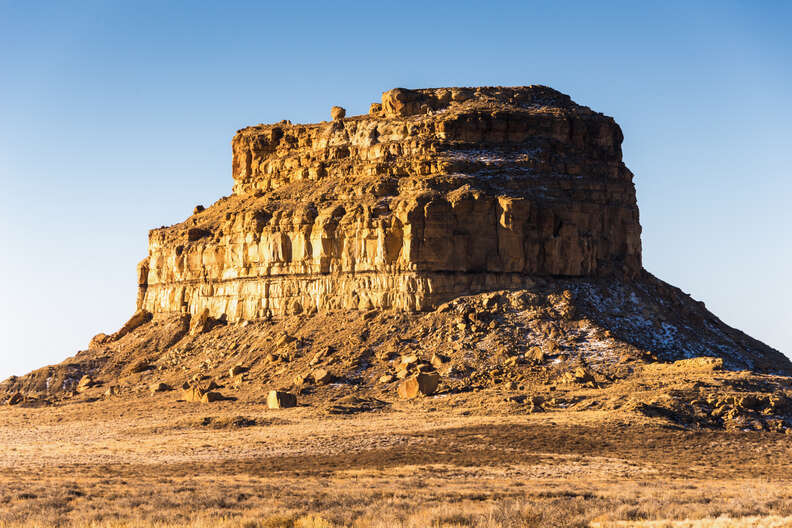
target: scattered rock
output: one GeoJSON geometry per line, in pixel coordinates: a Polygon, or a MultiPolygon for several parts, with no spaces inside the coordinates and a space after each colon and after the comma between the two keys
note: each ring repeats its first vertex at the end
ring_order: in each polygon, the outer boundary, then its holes
{"type": "Polygon", "coordinates": [[[378,380],[378,382],[382,384],[386,384],[391,382],[395,379],[393,375],[387,374],[381,376],[378,380]]]}
{"type": "Polygon", "coordinates": [[[229,374],[232,378],[238,375],[245,373],[248,369],[245,367],[241,365],[238,364],[234,366],[229,370],[229,374]]]}
{"type": "Polygon", "coordinates": [[[106,343],[109,339],[108,335],[104,333],[98,333],[90,340],[89,345],[89,349],[93,349],[106,343]]]}
{"type": "Polygon", "coordinates": [[[164,392],[172,390],[172,389],[168,384],[161,382],[157,382],[150,385],[149,389],[151,393],[164,392]]]}
{"type": "Polygon", "coordinates": [[[536,346],[530,348],[526,354],[526,358],[535,363],[540,363],[544,362],[546,356],[544,350],[540,347],[536,346]]]}
{"type": "Polygon", "coordinates": [[[277,348],[281,348],[297,340],[296,338],[288,334],[283,334],[275,341],[274,346],[277,348]]]}
{"type": "Polygon", "coordinates": [[[341,120],[345,117],[346,113],[346,112],[345,108],[338,106],[333,106],[331,109],[331,116],[333,121],[341,120]]]}
{"type": "Polygon", "coordinates": [[[418,358],[417,355],[409,355],[407,356],[402,356],[400,364],[403,366],[408,366],[414,364],[418,362],[418,358]]]}
{"type": "Polygon", "coordinates": [[[297,399],[296,395],[287,392],[283,392],[275,390],[269,392],[267,399],[267,404],[270,409],[274,409],[295,407],[297,404],[297,399]]]}
{"type": "Polygon", "coordinates": [[[199,387],[192,386],[182,390],[180,398],[188,402],[200,402],[206,392],[199,387]]]}
{"type": "Polygon", "coordinates": [[[88,375],[84,375],[80,380],[77,385],[76,390],[78,393],[83,392],[88,389],[94,386],[94,381],[92,377],[88,375]]]}
{"type": "Polygon", "coordinates": [[[218,392],[208,391],[203,394],[200,401],[204,403],[209,403],[217,401],[221,401],[225,399],[223,395],[218,392]]]}
{"type": "Polygon", "coordinates": [[[334,377],[327,369],[316,369],[312,371],[311,376],[315,383],[320,384],[324,384],[329,383],[333,381],[334,377]]]}
{"type": "Polygon", "coordinates": [[[136,361],[130,364],[129,369],[130,373],[138,373],[146,371],[152,368],[148,360],[144,358],[136,361]]]}
{"type": "Polygon", "coordinates": [[[208,307],[198,314],[192,317],[190,321],[189,335],[198,335],[207,332],[213,328],[217,321],[209,315],[210,313],[208,307]]]}
{"type": "Polygon", "coordinates": [[[434,353],[430,360],[431,365],[437,369],[439,369],[447,363],[449,362],[449,358],[443,354],[434,353]]]}
{"type": "Polygon", "coordinates": [[[221,393],[212,391],[211,388],[204,388],[197,386],[192,386],[181,391],[181,399],[182,399],[188,402],[200,402],[207,403],[224,400],[225,398],[221,393]]]}
{"type": "Polygon", "coordinates": [[[401,399],[411,399],[416,397],[420,394],[425,395],[432,395],[436,390],[439,383],[439,374],[435,373],[421,373],[416,376],[408,378],[398,385],[398,394],[401,399]]]}

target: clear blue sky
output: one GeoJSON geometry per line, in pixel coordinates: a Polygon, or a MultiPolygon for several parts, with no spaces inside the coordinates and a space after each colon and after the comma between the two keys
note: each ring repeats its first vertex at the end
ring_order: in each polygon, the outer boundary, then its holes
{"type": "Polygon", "coordinates": [[[345,105],[349,114],[363,113],[386,90],[396,87],[547,84],[570,95],[578,102],[615,117],[625,131],[624,160],[636,175],[646,269],[692,294],[728,323],[792,355],[792,130],[792,8],[788,2],[596,2],[397,2],[393,3],[297,2],[271,9],[265,2],[0,2],[0,379],[59,361],[85,347],[94,333],[115,331],[135,309],[135,264],[146,255],[147,229],[184,220],[196,203],[209,204],[232,190],[230,138],[241,126],[284,119],[305,123],[328,119],[331,104],[345,105]]]}

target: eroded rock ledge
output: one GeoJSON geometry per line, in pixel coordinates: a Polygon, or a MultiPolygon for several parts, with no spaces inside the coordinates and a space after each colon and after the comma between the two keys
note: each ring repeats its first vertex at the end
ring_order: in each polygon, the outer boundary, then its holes
{"type": "Polygon", "coordinates": [[[640,227],[632,175],[621,161],[622,132],[613,119],[571,102],[569,97],[545,86],[397,90],[386,92],[369,114],[345,118],[336,112],[334,121],[304,125],[284,122],[241,129],[232,140],[234,193],[177,225],[150,231],[148,257],[139,265],[139,308],[155,313],[204,313],[231,321],[341,309],[427,310],[454,297],[483,291],[530,286],[532,276],[594,277],[611,275],[634,276],[641,271],[640,227]]]}

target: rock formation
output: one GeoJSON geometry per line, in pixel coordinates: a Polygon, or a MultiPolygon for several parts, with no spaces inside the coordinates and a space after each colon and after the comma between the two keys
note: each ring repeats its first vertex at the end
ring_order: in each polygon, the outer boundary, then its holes
{"type": "Polygon", "coordinates": [[[180,399],[189,402],[269,402],[269,407],[319,406],[332,413],[367,412],[398,404],[413,405],[434,394],[463,396],[492,388],[499,406],[505,401],[525,412],[579,408],[631,412],[671,420],[686,427],[747,428],[792,431],[791,363],[779,352],[725,324],[691,297],[642,269],[639,219],[632,176],[621,160],[622,133],[613,119],[571,102],[569,97],[544,86],[391,90],[363,116],[347,117],[340,106],[331,111],[332,121],[305,126],[284,122],[241,129],[233,139],[233,194],[206,208],[198,205],[186,222],[150,231],[148,257],[138,265],[138,310],[118,332],[97,335],[86,349],[67,361],[0,383],[0,402],[27,406],[48,404],[52,400],[126,397],[177,398],[167,389],[181,386],[180,399]]]}
{"type": "Polygon", "coordinates": [[[530,276],[596,277],[614,274],[634,276],[641,271],[640,228],[632,175],[621,161],[622,132],[613,119],[571,102],[569,97],[542,85],[512,88],[397,89],[386,92],[370,114],[342,119],[317,124],[299,125],[284,122],[241,129],[233,139],[233,194],[175,226],[153,230],[149,237],[149,256],[139,266],[139,308],[152,313],[203,313],[232,322],[274,316],[344,309],[428,310],[458,295],[530,285],[530,276]]]}

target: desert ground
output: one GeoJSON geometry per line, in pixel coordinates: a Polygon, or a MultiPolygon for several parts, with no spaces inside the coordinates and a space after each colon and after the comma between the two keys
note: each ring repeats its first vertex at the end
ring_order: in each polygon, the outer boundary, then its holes
{"type": "Polygon", "coordinates": [[[82,401],[38,407],[0,406],[0,527],[37,526],[361,527],[732,526],[792,526],[792,436],[768,431],[690,430],[633,412],[589,411],[508,412],[498,388],[478,393],[476,401],[462,395],[444,394],[379,407],[351,407],[344,413],[317,406],[269,410],[264,402],[221,401],[208,404],[177,401],[171,393],[82,401]]]}

